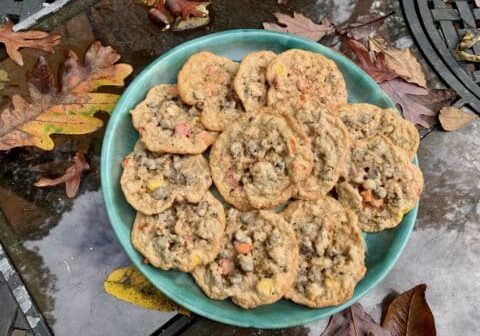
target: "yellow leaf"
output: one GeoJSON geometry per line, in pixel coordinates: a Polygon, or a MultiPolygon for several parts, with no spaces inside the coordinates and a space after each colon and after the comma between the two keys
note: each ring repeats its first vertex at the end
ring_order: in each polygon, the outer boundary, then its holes
{"type": "Polygon", "coordinates": [[[5,87],[5,82],[9,81],[8,74],[5,70],[1,69],[0,70],[0,93],[5,87]]]}
{"type": "Polygon", "coordinates": [[[189,311],[179,306],[161,293],[152,285],[148,281],[137,269],[132,266],[128,266],[128,267],[116,269],[109,275],[104,283],[104,288],[106,292],[115,297],[122,300],[147,309],[162,311],[167,312],[177,311],[182,314],[189,315],[189,311]]]}
{"type": "Polygon", "coordinates": [[[385,59],[387,66],[405,80],[411,83],[417,84],[426,89],[426,79],[421,65],[415,56],[409,48],[389,48],[383,47],[376,39],[369,39],[369,49],[376,52],[381,52],[385,54],[385,59]]]}
{"type": "Polygon", "coordinates": [[[445,107],[440,110],[439,119],[443,129],[446,131],[454,131],[459,129],[465,126],[475,120],[479,119],[479,116],[472,112],[467,110],[460,109],[450,106],[449,107],[445,107]]]}

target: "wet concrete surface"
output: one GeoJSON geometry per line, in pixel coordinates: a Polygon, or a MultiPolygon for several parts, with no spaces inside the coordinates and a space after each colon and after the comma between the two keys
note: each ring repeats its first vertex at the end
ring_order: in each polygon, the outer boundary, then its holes
{"type": "MultiPolygon", "coordinates": [[[[103,292],[103,280],[112,269],[129,264],[108,223],[99,189],[98,162],[102,130],[92,136],[78,137],[57,137],[57,146],[53,153],[21,148],[0,155],[0,208],[9,210],[0,215],[0,238],[36,302],[56,334],[87,335],[148,335],[173,315],[145,310],[115,299],[103,292]],[[73,200],[65,198],[63,186],[46,189],[33,188],[32,184],[40,174],[32,172],[32,167],[54,160],[59,163],[68,162],[77,148],[87,148],[92,169],[83,180],[79,196],[73,200]],[[12,211],[12,198],[17,207],[12,211]],[[32,218],[26,226],[25,218],[32,218]],[[25,213],[14,216],[19,210],[25,213]]],[[[427,296],[436,319],[438,335],[474,335],[480,328],[480,243],[480,125],[478,121],[455,133],[433,132],[421,143],[419,157],[426,183],[416,227],[402,257],[384,281],[361,301],[367,311],[379,319],[382,299],[392,291],[402,292],[420,283],[428,284],[427,296]]],[[[122,61],[132,63],[136,74],[160,54],[184,41],[212,32],[233,28],[261,28],[262,21],[273,21],[272,11],[288,12],[299,11],[317,21],[325,15],[338,23],[367,12],[371,4],[385,13],[398,8],[397,1],[315,1],[291,0],[288,7],[278,5],[275,0],[253,2],[245,0],[231,1],[214,1],[212,24],[207,27],[181,33],[163,32],[148,21],[145,8],[128,0],[103,0],[90,7],[91,0],[78,0],[75,6],[88,8],[72,19],[61,17],[61,13],[39,24],[54,28],[65,37],[66,45],[81,54],[93,39],[99,39],[105,44],[111,45],[122,54],[122,61]]],[[[202,321],[186,335],[205,335],[214,330],[222,334],[255,335],[320,335],[327,321],[321,321],[299,328],[272,332],[247,330],[222,326],[210,321],[202,321]]],[[[388,19],[393,42],[402,47],[411,45],[412,41],[402,23],[401,14],[388,19]]],[[[13,68],[8,60],[0,63],[0,67],[17,71],[14,86],[2,93],[24,92],[24,69],[13,68]]],[[[26,68],[33,63],[38,53],[25,56],[26,68]]],[[[60,62],[62,51],[47,57],[56,64],[60,62]]],[[[430,82],[436,83],[436,78],[428,71],[430,82]]]]}

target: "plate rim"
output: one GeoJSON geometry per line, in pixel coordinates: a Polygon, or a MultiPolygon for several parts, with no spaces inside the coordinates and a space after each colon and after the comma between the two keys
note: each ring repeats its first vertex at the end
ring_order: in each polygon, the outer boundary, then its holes
{"type": "MultiPolygon", "coordinates": [[[[398,111],[391,100],[374,80],[351,60],[334,50],[319,43],[294,35],[260,29],[233,29],[204,35],[184,42],[167,51],[160,55],[135,76],[122,93],[107,123],[102,143],[100,165],[101,188],[106,210],[110,224],[123,250],[128,256],[133,265],[164,295],[178,304],[199,315],[219,322],[240,327],[255,328],[268,328],[275,329],[293,327],[307,324],[318,320],[327,318],[357,302],[374,288],[389,274],[403,252],[414,228],[417,216],[419,203],[405,215],[410,217],[407,228],[403,233],[404,239],[396,244],[394,253],[390,257],[390,262],[383,269],[382,273],[375,277],[365,289],[358,295],[339,305],[328,307],[332,309],[324,316],[315,316],[307,317],[297,322],[278,324],[264,323],[260,325],[254,322],[246,323],[234,319],[216,315],[188,303],[183,302],[180,298],[170,294],[159,287],[147,271],[142,268],[146,265],[136,259],[132,253],[137,253],[126,247],[122,241],[119,226],[113,223],[119,219],[118,214],[114,212],[115,205],[113,201],[113,190],[107,186],[117,182],[112,181],[107,169],[109,165],[107,158],[108,152],[112,147],[113,134],[115,131],[114,126],[121,117],[119,112],[124,104],[129,98],[129,91],[134,91],[148,76],[149,71],[166,58],[186,47],[192,47],[211,39],[248,35],[260,35],[283,39],[287,38],[291,40],[314,45],[335,61],[339,59],[346,64],[382,93],[389,105],[398,111]]],[[[413,161],[418,167],[418,160],[416,154],[413,161]]]]}

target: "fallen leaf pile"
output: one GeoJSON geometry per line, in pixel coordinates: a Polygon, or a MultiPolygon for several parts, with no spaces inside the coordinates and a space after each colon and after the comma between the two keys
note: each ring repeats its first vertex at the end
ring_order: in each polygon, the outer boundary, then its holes
{"type": "MultiPolygon", "coordinates": [[[[453,90],[437,89],[429,89],[422,66],[410,48],[395,48],[387,46],[385,42],[374,37],[382,28],[386,18],[392,14],[382,15],[372,12],[358,17],[355,21],[342,28],[336,27],[329,19],[323,19],[321,23],[316,23],[304,15],[294,12],[293,17],[280,13],[273,13],[278,23],[263,22],[263,27],[268,30],[278,31],[301,36],[316,41],[330,35],[339,37],[345,47],[345,54],[355,62],[380,85],[385,92],[401,110],[405,118],[421,128],[432,128],[437,122],[440,109],[454,100],[456,95],[452,94],[453,90]]],[[[459,46],[457,53],[470,48],[480,40],[480,35],[475,35],[467,32],[459,46]]],[[[474,120],[470,117],[463,117],[462,122],[474,120]]]]}
{"type": "Polygon", "coordinates": [[[58,35],[49,35],[47,32],[39,31],[13,32],[13,22],[9,22],[0,27],[0,42],[4,44],[8,55],[14,62],[21,66],[23,65],[23,59],[19,49],[24,48],[30,48],[43,50],[50,53],[54,52],[53,48],[60,43],[61,37],[58,35]]]}
{"type": "Polygon", "coordinates": [[[321,336],[361,336],[365,335],[374,336],[435,336],[436,332],[434,318],[432,313],[425,298],[426,285],[421,284],[395,297],[384,311],[381,324],[377,324],[371,316],[366,313],[361,305],[357,303],[342,311],[332,316],[327,327],[321,336]]]}
{"type": "Polygon", "coordinates": [[[44,187],[55,186],[61,184],[65,184],[67,197],[71,198],[75,197],[78,191],[82,176],[84,171],[91,169],[85,158],[84,154],[81,152],[77,152],[75,155],[71,166],[67,168],[65,174],[54,179],[46,178],[40,178],[34,185],[37,187],[44,187]]]}
{"type": "Polygon", "coordinates": [[[129,266],[127,267],[117,269],[110,273],[104,283],[104,288],[107,293],[119,299],[136,305],[146,309],[156,310],[166,312],[172,312],[177,311],[182,314],[189,315],[189,311],[179,306],[161,293],[133,266],[129,266]]]}
{"type": "Polygon", "coordinates": [[[35,146],[41,149],[50,150],[55,146],[50,134],[85,134],[95,131],[103,125],[103,121],[93,116],[100,111],[111,112],[119,97],[119,95],[95,92],[99,87],[108,86],[124,86],[124,80],[132,71],[132,67],[127,64],[116,64],[120,57],[118,53],[110,47],[103,47],[100,42],[96,42],[88,48],[83,64],[73,50],[69,52],[59,76],[60,86],[55,85],[53,77],[46,61],[43,57],[39,57],[38,61],[28,74],[28,82],[31,99],[31,103],[18,95],[12,96],[12,104],[0,113],[0,151],[22,146],[35,146]]]}
{"type": "Polygon", "coordinates": [[[149,20],[160,26],[165,30],[179,31],[197,28],[206,25],[210,22],[209,12],[207,8],[210,3],[208,2],[201,2],[186,0],[137,0],[136,2],[141,3],[149,7],[150,7],[148,14],[149,20]]]}

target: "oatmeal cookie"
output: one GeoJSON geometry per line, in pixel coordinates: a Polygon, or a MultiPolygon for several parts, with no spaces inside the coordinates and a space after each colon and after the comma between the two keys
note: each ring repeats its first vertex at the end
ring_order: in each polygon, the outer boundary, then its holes
{"type": "Polygon", "coordinates": [[[285,297],[299,304],[306,305],[313,308],[317,308],[340,304],[350,299],[353,294],[355,286],[363,277],[366,271],[365,262],[365,249],[364,242],[357,224],[357,217],[352,211],[345,208],[336,200],[328,196],[314,201],[296,201],[290,204],[282,214],[286,220],[295,230],[299,248],[299,263],[296,281],[290,290],[286,293],[285,297]]]}
{"type": "Polygon", "coordinates": [[[120,182],[122,190],[128,202],[137,210],[148,215],[160,213],[171,206],[175,200],[184,200],[195,203],[199,202],[212,183],[207,160],[201,154],[193,155],[155,154],[146,150],[139,140],[135,146],[134,151],[123,160],[123,171],[120,182]]]}
{"type": "Polygon", "coordinates": [[[383,135],[392,141],[396,146],[400,147],[407,157],[412,160],[418,148],[420,139],[418,132],[414,124],[404,119],[393,109],[382,109],[374,105],[362,103],[360,104],[347,104],[340,107],[339,112],[340,117],[349,130],[352,135],[353,139],[363,139],[370,136],[379,135],[383,135]]]}
{"type": "Polygon", "coordinates": [[[298,248],[294,231],[281,216],[266,210],[259,210],[243,213],[231,208],[228,214],[226,231],[221,250],[215,260],[206,266],[197,267],[192,274],[197,283],[209,298],[220,300],[230,297],[234,303],[246,309],[272,303],[280,299],[291,287],[295,280],[298,264],[298,248]]]}
{"type": "Polygon", "coordinates": [[[331,104],[343,104],[347,102],[348,95],[346,85],[342,74],[333,61],[317,53],[296,49],[292,49],[278,55],[268,66],[266,74],[268,82],[270,86],[268,93],[268,103],[272,104],[277,101],[284,99],[290,96],[297,96],[303,94],[311,94],[322,99],[324,103],[331,104]]]}
{"type": "Polygon", "coordinates": [[[346,158],[348,154],[351,142],[349,133],[342,121],[336,116],[337,110],[333,107],[322,104],[320,100],[315,97],[302,95],[277,102],[271,108],[277,111],[282,111],[292,114],[308,136],[310,140],[314,159],[312,172],[304,181],[300,183],[298,193],[295,197],[301,199],[312,200],[320,198],[324,196],[334,187],[338,180],[341,173],[344,169],[346,158]]]}
{"type": "Polygon", "coordinates": [[[420,170],[407,159],[398,147],[394,146],[392,142],[381,135],[375,136],[355,141],[349,155],[343,181],[336,185],[336,189],[340,202],[357,213],[359,221],[359,226],[362,231],[375,232],[394,227],[400,223],[404,215],[414,207],[418,201],[423,187],[423,176],[420,170]]]}
{"type": "Polygon", "coordinates": [[[276,54],[270,51],[260,51],[251,53],[243,58],[240,65],[234,81],[234,88],[244,107],[247,112],[251,112],[260,107],[267,105],[267,98],[268,86],[266,78],[266,68],[271,61],[275,58],[276,54]]]}
{"type": "Polygon", "coordinates": [[[140,134],[140,139],[147,149],[154,152],[163,152],[179,154],[198,154],[204,152],[214,141],[217,133],[206,130],[200,121],[199,112],[195,107],[189,107],[181,102],[176,85],[161,84],[152,88],[147,95],[146,99],[138,105],[131,111],[133,124],[134,128],[138,130],[140,134]]]}
{"type": "Polygon", "coordinates": [[[313,158],[308,138],[293,117],[287,114],[279,114],[269,113],[269,108],[264,108],[263,112],[247,114],[239,119],[222,133],[212,147],[210,155],[210,166],[213,179],[217,188],[226,201],[241,210],[248,210],[254,208],[271,208],[287,200],[297,192],[298,184],[306,178],[311,171],[313,158]]]}
{"type": "Polygon", "coordinates": [[[216,55],[210,52],[203,51],[192,55],[184,65],[178,75],[178,88],[179,94],[183,101],[190,105],[195,105],[201,112],[201,122],[207,129],[215,131],[221,131],[228,125],[244,113],[233,89],[233,81],[238,68],[238,64],[227,58],[216,55]]]}
{"type": "Polygon", "coordinates": [[[188,273],[198,266],[205,265],[213,261],[219,252],[226,222],[223,206],[210,192],[206,192],[201,200],[195,204],[184,202],[177,202],[171,207],[158,214],[147,216],[138,211],[132,230],[131,237],[133,246],[154,266],[164,270],[175,268],[188,273]]]}

